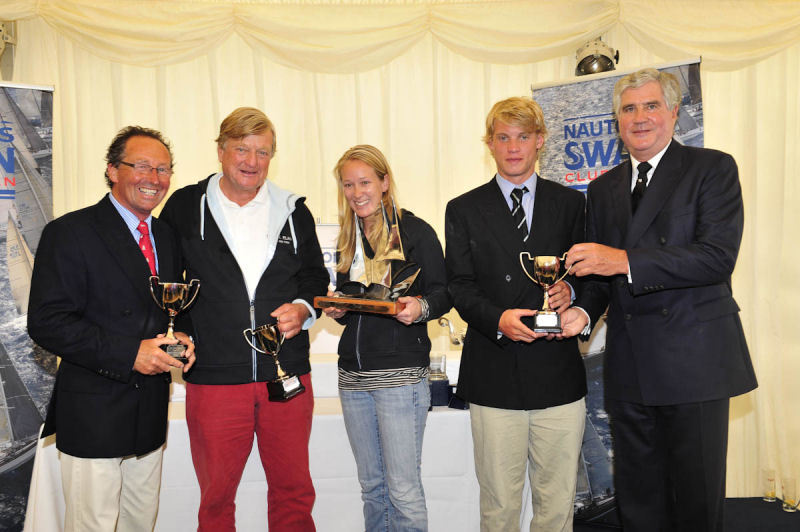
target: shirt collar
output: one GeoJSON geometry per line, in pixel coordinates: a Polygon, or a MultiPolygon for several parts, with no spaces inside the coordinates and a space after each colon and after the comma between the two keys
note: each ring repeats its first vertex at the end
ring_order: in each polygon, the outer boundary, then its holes
{"type": "MultiPolygon", "coordinates": [[[[648,183],[661,159],[670,145],[672,141],[670,141],[663,149],[652,157],[647,161],[651,165],[651,169],[648,173],[648,183]]],[[[632,155],[630,155],[630,159],[632,167],[632,171],[633,179],[635,179],[636,174],[638,165],[644,161],[639,161],[632,155]]]]}
{"type": "Polygon", "coordinates": [[[498,174],[495,175],[495,179],[503,194],[506,199],[510,196],[512,190],[516,188],[522,188],[523,186],[527,187],[529,193],[535,193],[537,174],[534,172],[531,176],[522,183],[516,184],[510,182],[498,174]]]}
{"type": "Polygon", "coordinates": [[[220,186],[220,181],[223,176],[222,172],[213,176],[209,182],[208,188],[208,192],[215,197],[219,203],[227,208],[238,207],[238,208],[253,207],[260,207],[268,204],[269,200],[269,193],[266,179],[254,197],[244,205],[240,205],[226,197],[220,186]]]}
{"type": "MultiPolygon", "coordinates": [[[[109,192],[108,196],[112,204],[120,215],[131,232],[138,231],[138,227],[140,220],[138,216],[124,206],[114,197],[113,193],[109,192]]],[[[144,220],[147,225],[150,232],[152,228],[151,224],[152,220],[152,215],[148,215],[144,220]]]]}

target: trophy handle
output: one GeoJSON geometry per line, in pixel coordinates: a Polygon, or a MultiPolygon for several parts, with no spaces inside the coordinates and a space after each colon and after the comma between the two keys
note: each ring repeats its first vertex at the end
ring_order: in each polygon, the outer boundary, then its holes
{"type": "Polygon", "coordinates": [[[456,333],[455,328],[453,324],[448,318],[444,317],[440,317],[438,320],[438,324],[443,327],[448,328],[449,335],[450,341],[453,345],[463,345],[464,336],[462,332],[460,335],[456,333]]]}
{"type": "Polygon", "coordinates": [[[244,330],[243,329],[243,334],[246,341],[253,349],[259,352],[264,354],[268,354],[267,352],[263,350],[258,347],[252,342],[251,338],[253,334],[253,330],[249,328],[244,330]],[[250,336],[247,336],[249,332],[250,336]]]}
{"type": "MultiPolygon", "coordinates": [[[[521,252],[519,256],[520,264],[523,271],[530,280],[535,283],[541,285],[527,270],[523,258],[524,255],[529,262],[533,260],[529,252],[521,252]]],[[[571,265],[563,274],[553,282],[550,286],[554,285],[564,279],[568,275],[571,270],[571,265]]],[[[566,251],[562,256],[558,257],[558,261],[564,261],[568,255],[566,251]]]]}
{"type": "MultiPolygon", "coordinates": [[[[567,268],[563,275],[560,277],[558,279],[554,284],[562,280],[568,275],[571,270],[571,266],[567,268]]],[[[565,260],[567,256],[567,252],[563,252],[565,253],[560,257],[559,256],[559,261],[565,261],[565,260]]]]}
{"type": "Polygon", "coordinates": [[[192,294],[188,302],[183,305],[183,309],[188,308],[194,301],[199,292],[200,285],[200,281],[197,279],[192,279],[189,283],[188,289],[192,294]]]}
{"type": "Polygon", "coordinates": [[[160,278],[154,275],[149,277],[150,287],[149,285],[151,295],[156,304],[163,310],[165,310],[163,305],[163,301],[159,301],[156,297],[156,293],[160,288],[160,278]]]}
{"type": "Polygon", "coordinates": [[[529,262],[533,260],[529,252],[521,252],[519,255],[520,264],[523,271],[530,280],[538,285],[540,284],[535,278],[530,275],[526,268],[523,258],[524,254],[529,262]]]}

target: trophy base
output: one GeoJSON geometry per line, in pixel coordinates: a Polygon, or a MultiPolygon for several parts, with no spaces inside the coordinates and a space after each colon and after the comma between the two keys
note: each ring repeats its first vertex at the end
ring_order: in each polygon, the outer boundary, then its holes
{"type": "Polygon", "coordinates": [[[449,404],[451,392],[451,388],[448,379],[429,379],[430,395],[430,407],[439,406],[446,406],[449,404]]]}
{"type": "Polygon", "coordinates": [[[551,333],[558,334],[562,332],[562,328],[560,326],[560,317],[556,312],[539,310],[535,316],[522,318],[523,323],[536,333],[551,333]]]}
{"type": "Polygon", "coordinates": [[[163,350],[169,355],[179,361],[185,364],[188,363],[188,358],[183,355],[188,347],[180,343],[178,344],[162,345],[161,348],[163,350]]]}
{"type": "Polygon", "coordinates": [[[278,402],[285,402],[304,392],[305,388],[298,376],[289,376],[282,380],[268,381],[267,386],[269,397],[268,396],[269,401],[278,402]]]}
{"type": "Polygon", "coordinates": [[[331,307],[342,310],[378,314],[395,315],[404,309],[404,304],[394,301],[379,300],[360,297],[332,296],[316,296],[313,301],[314,307],[323,309],[331,307]]]}

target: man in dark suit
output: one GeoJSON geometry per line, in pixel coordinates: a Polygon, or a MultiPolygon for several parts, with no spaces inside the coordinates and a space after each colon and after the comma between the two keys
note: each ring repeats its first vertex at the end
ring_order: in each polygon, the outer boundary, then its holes
{"type": "MultiPolygon", "coordinates": [[[[614,89],[614,109],[630,158],[589,185],[587,209],[587,242],[571,247],[567,261],[577,276],[594,275],[576,303],[588,312],[593,324],[608,305],[605,378],[606,408],[610,416],[614,447],[616,492],[625,529],[633,531],[682,530],[722,531],[725,484],[729,398],[753,390],[757,385],[729,280],[735,265],[743,230],[743,207],[736,163],[729,155],[715,150],[684,147],[672,139],[681,97],[680,87],[675,77],[651,68],[621,77],[614,89]]],[[[563,319],[573,320],[572,333],[583,326],[587,318],[571,308],[563,319]]]]}
{"type": "Polygon", "coordinates": [[[49,223],[43,231],[33,270],[27,328],[34,342],[62,357],[42,435],[56,434],[66,503],[65,530],[72,531],[152,530],[155,523],[160,482],[162,452],[166,434],[170,367],[188,369],[194,362],[194,345],[184,333],[175,334],[187,347],[185,365],[169,355],[160,347],[178,342],[164,337],[168,319],[151,298],[148,278],[156,273],[164,280],[177,280],[179,264],[177,241],[169,228],[150,215],[167,193],[172,173],[172,156],[168,145],[159,132],[141,127],[124,127],[108,147],[106,179],[112,192],[95,205],[65,215],[49,223]]]}
{"type": "MultiPolygon", "coordinates": [[[[536,176],[535,164],[546,135],[542,110],[531,98],[511,98],[496,103],[487,116],[485,141],[496,162],[497,174],[487,183],[451,201],[446,210],[446,261],[449,291],[460,316],[468,323],[460,369],[458,394],[469,402],[476,471],[480,487],[481,530],[511,530],[519,527],[526,467],[530,476],[534,514],[531,530],[571,530],[577,469],[585,417],[585,372],[575,337],[560,342],[545,338],[546,334],[533,332],[522,320],[542,308],[544,291],[524,275],[520,262],[520,253],[559,256],[584,237],[584,199],[581,193],[536,176]]],[[[570,287],[563,281],[549,291],[551,307],[562,310],[570,304],[570,287]]]]}

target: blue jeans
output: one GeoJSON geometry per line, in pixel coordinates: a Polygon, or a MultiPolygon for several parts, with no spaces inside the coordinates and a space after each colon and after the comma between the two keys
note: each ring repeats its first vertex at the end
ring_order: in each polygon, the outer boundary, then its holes
{"type": "Polygon", "coordinates": [[[364,506],[365,527],[367,532],[384,531],[427,531],[427,512],[421,476],[421,457],[423,437],[430,400],[430,392],[427,379],[422,379],[420,383],[370,391],[339,391],[347,434],[355,458],[364,506]]]}

